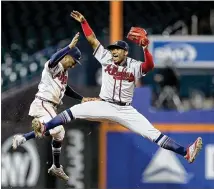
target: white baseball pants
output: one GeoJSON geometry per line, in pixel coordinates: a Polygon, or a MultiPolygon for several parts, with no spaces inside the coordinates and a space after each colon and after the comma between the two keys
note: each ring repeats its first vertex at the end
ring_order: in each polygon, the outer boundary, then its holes
{"type": "MultiPolygon", "coordinates": [[[[57,115],[56,110],[56,108],[51,103],[43,101],[39,99],[35,99],[32,103],[30,107],[29,114],[31,116],[39,119],[41,123],[50,121],[53,118],[57,115]]],[[[65,133],[64,127],[61,125],[49,130],[49,131],[54,140],[58,141],[62,141],[64,139],[65,133]]]]}
{"type": "Polygon", "coordinates": [[[152,141],[154,141],[160,136],[161,132],[155,128],[153,126],[147,119],[134,108],[131,106],[121,106],[107,102],[103,101],[90,101],[80,104],[76,105],[70,108],[71,111],[75,119],[84,119],[97,121],[102,120],[110,120],[118,123],[129,129],[134,132],[135,132],[152,141]]]}

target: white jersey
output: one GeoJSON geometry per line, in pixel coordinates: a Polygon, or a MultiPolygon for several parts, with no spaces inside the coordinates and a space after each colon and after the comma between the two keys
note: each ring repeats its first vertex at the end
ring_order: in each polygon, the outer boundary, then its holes
{"type": "Polygon", "coordinates": [[[39,84],[38,88],[39,90],[36,95],[52,102],[56,104],[60,104],[62,99],[64,96],[65,90],[67,85],[68,75],[68,71],[64,69],[61,63],[60,62],[53,68],[49,68],[48,65],[49,61],[48,60],[45,64],[42,74],[41,82],[39,84]]]}
{"type": "MultiPolygon", "coordinates": [[[[70,108],[72,115],[75,119],[81,119],[92,120],[96,121],[109,120],[115,122],[148,139],[154,142],[159,140],[158,144],[161,145],[167,140],[161,136],[161,132],[155,128],[153,126],[149,121],[132,106],[129,104],[132,100],[135,84],[135,80],[141,77],[142,73],[141,66],[142,62],[127,57],[126,65],[122,66],[115,65],[112,60],[112,56],[110,52],[102,47],[104,46],[99,45],[96,49],[94,53],[97,60],[101,63],[102,67],[102,84],[101,88],[100,97],[106,101],[120,101],[128,104],[117,104],[101,101],[91,101],[75,105],[70,108]]],[[[67,121],[71,120],[70,116],[64,115],[67,117],[67,121]]]]}
{"type": "Polygon", "coordinates": [[[145,75],[146,74],[142,74],[141,66],[142,62],[128,57],[126,61],[126,65],[125,66],[121,66],[117,65],[113,62],[111,53],[100,44],[99,44],[94,53],[95,58],[101,63],[102,67],[102,84],[100,93],[99,97],[103,99],[109,101],[115,101],[127,103],[131,103],[132,101],[135,85],[135,81],[141,77],[145,75]]]}

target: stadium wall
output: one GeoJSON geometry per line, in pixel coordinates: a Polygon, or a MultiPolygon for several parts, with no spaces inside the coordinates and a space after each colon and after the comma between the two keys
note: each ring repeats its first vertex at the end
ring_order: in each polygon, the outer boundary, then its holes
{"type": "Polygon", "coordinates": [[[213,169],[214,165],[214,140],[213,136],[214,132],[214,110],[204,111],[195,110],[186,112],[168,111],[154,111],[150,106],[151,92],[149,88],[139,88],[135,90],[133,106],[146,117],[161,131],[174,139],[184,146],[188,146],[192,142],[200,135],[203,139],[203,149],[193,164],[188,164],[184,158],[162,149],[153,143],[139,135],[134,133],[115,123],[103,123],[100,128],[100,137],[99,142],[100,146],[99,155],[100,158],[99,163],[99,188],[119,188],[124,189],[128,188],[161,189],[213,189],[214,185],[214,173],[213,169]]]}
{"type": "MultiPolygon", "coordinates": [[[[118,125],[110,123],[103,123],[100,127],[98,122],[80,121],[75,121],[71,124],[65,125],[66,131],[66,135],[61,158],[61,161],[66,171],[71,177],[67,185],[63,182],[47,174],[47,169],[52,165],[51,148],[50,143],[52,138],[46,138],[42,140],[33,140],[27,143],[16,151],[12,151],[11,147],[12,137],[14,134],[27,132],[31,130],[30,124],[31,120],[28,115],[28,109],[36,91],[36,87],[32,87],[3,101],[2,107],[2,188],[69,188],[122,188],[145,188],[174,189],[178,188],[187,189],[213,189],[214,177],[214,173],[212,168],[214,165],[214,143],[213,139],[214,129],[214,110],[206,111],[194,111],[182,112],[170,111],[166,112],[153,110],[150,106],[151,96],[151,92],[149,88],[139,88],[135,90],[133,106],[153,123],[159,129],[184,145],[189,145],[197,136],[201,136],[204,141],[204,146],[202,151],[194,164],[189,165],[183,158],[163,150],[160,150],[156,145],[118,125]]],[[[88,89],[77,90],[86,96],[97,96],[100,88],[88,89]]],[[[64,104],[59,111],[79,102],[74,101],[69,98],[65,98],[64,104]]]]}

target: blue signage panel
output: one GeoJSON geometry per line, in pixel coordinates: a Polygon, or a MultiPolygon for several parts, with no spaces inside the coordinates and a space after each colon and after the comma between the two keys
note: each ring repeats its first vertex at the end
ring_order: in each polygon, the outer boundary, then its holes
{"type": "Polygon", "coordinates": [[[132,189],[138,188],[149,189],[182,189],[214,189],[214,140],[213,133],[165,133],[183,145],[187,146],[193,142],[198,136],[202,136],[204,145],[203,149],[193,164],[189,164],[183,157],[164,149],[160,148],[155,144],[136,134],[128,132],[120,132],[108,132],[107,137],[107,155],[106,170],[107,168],[106,183],[107,187],[112,189],[116,188],[125,189],[129,188],[132,189]]]}
{"type": "Polygon", "coordinates": [[[165,37],[159,38],[154,38],[152,41],[151,45],[151,49],[154,59],[154,61],[156,65],[161,64],[163,64],[166,59],[169,58],[173,60],[175,64],[179,64],[186,65],[192,64],[196,66],[206,64],[213,64],[214,67],[214,37],[207,38],[205,37],[196,37],[192,38],[191,36],[189,37],[177,37],[163,38],[165,37]]]}

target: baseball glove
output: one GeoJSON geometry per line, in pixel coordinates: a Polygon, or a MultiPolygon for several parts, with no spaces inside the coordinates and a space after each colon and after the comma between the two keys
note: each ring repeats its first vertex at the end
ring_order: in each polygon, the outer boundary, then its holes
{"type": "Polygon", "coordinates": [[[144,47],[147,46],[148,46],[149,42],[148,38],[147,37],[147,33],[143,28],[137,27],[131,27],[131,28],[127,36],[128,39],[137,44],[144,47]]]}

